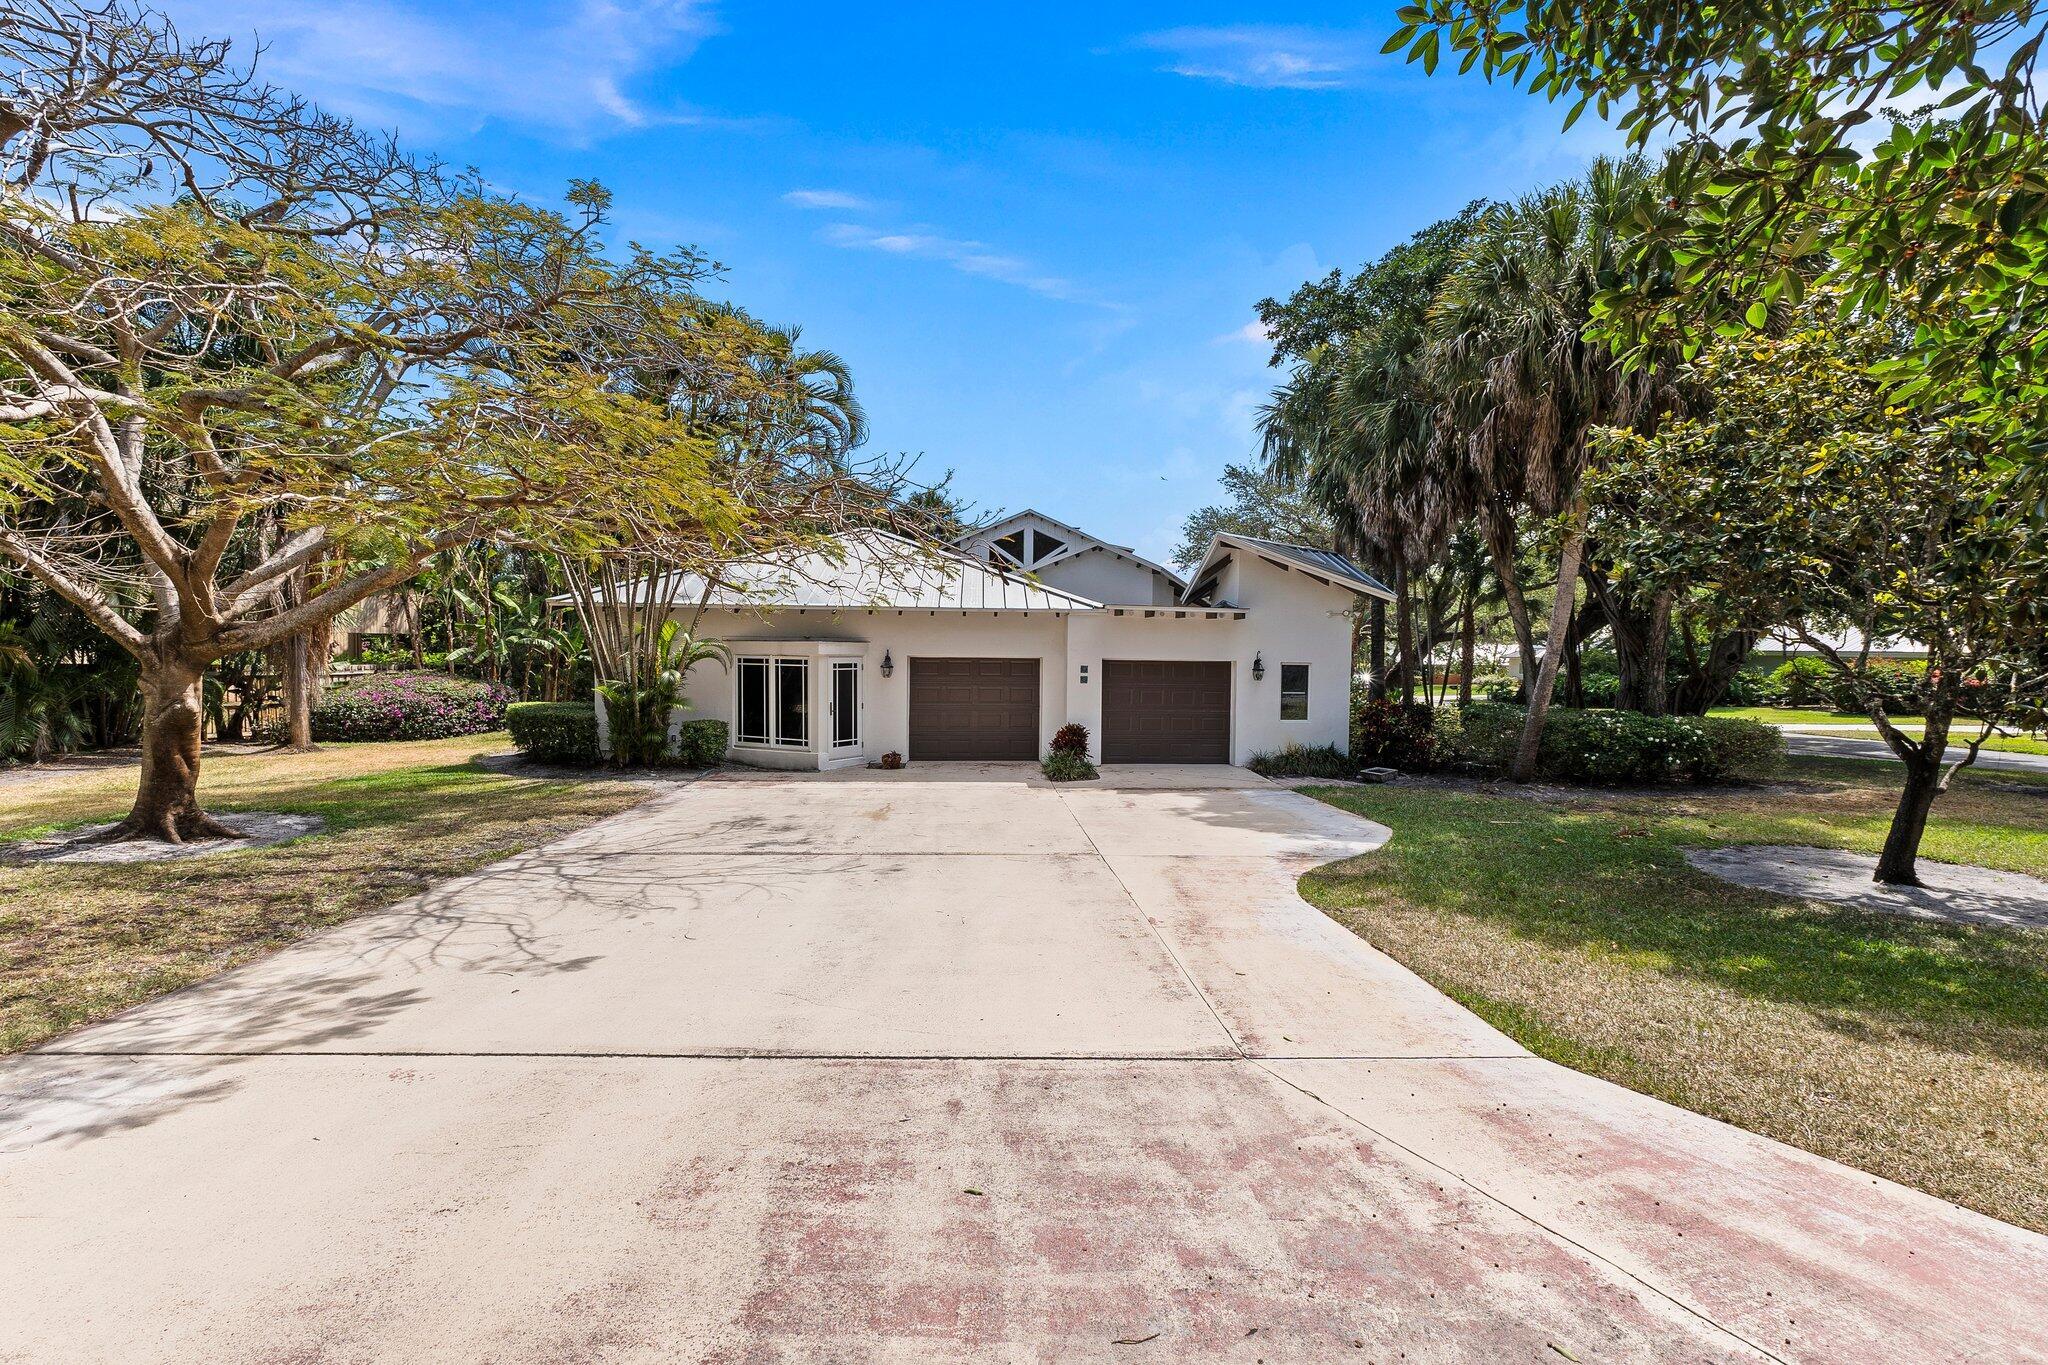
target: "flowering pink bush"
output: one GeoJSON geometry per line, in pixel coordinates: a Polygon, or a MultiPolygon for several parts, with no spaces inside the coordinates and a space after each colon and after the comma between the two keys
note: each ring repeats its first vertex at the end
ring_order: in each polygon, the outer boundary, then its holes
{"type": "Polygon", "coordinates": [[[443,674],[408,672],[375,675],[333,687],[312,714],[313,739],[320,741],[372,741],[434,739],[482,733],[502,728],[510,694],[502,686],[443,674]]]}

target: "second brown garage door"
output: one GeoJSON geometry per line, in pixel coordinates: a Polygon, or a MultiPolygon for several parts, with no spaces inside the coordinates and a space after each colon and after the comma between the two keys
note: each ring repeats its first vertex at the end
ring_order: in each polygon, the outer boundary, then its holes
{"type": "Polygon", "coordinates": [[[1229,762],[1231,663],[1202,661],[1103,661],[1103,702],[1101,748],[1104,762],[1225,763],[1229,762]]]}
{"type": "Polygon", "coordinates": [[[1040,660],[1033,658],[912,658],[909,662],[909,758],[916,760],[1032,761],[1038,758],[1040,660]]]}

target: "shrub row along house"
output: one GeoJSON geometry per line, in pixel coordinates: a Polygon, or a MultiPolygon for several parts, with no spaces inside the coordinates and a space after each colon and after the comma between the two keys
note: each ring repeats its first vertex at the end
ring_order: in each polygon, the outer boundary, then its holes
{"type": "Polygon", "coordinates": [[[1191,579],[1038,513],[1024,512],[971,534],[952,551],[930,551],[883,532],[850,532],[825,549],[777,562],[733,565],[711,581],[684,575],[659,596],[677,620],[731,647],[732,663],[700,665],[686,680],[689,716],[728,722],[734,761],[784,768],[826,768],[866,763],[892,751],[912,760],[1038,760],[1061,724],[1080,723],[1094,736],[1092,757],[1102,762],[1244,763],[1253,753],[1298,744],[1348,746],[1354,609],[1362,598],[1390,599],[1389,590],[1340,555],[1236,535],[1217,535],[1191,579]]]}

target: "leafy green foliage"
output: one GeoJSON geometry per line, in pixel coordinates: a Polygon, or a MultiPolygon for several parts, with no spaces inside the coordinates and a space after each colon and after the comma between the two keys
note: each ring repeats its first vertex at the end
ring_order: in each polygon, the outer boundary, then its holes
{"type": "Polygon", "coordinates": [[[1407,770],[1424,770],[1432,766],[1439,755],[1434,729],[1437,713],[1427,706],[1403,704],[1391,698],[1374,699],[1364,694],[1364,689],[1354,689],[1350,733],[1350,768],[1353,773],[1361,766],[1391,766],[1407,770]]]}
{"type": "Polygon", "coordinates": [[[1684,146],[1637,204],[1629,262],[1601,294],[1602,328],[1632,350],[1766,328],[1778,308],[1797,305],[1816,280],[1838,292],[1845,313],[1898,316],[1912,337],[1905,354],[1880,364],[1895,400],[1966,408],[2013,453],[2039,467],[2048,443],[2048,140],[2043,134],[2040,62],[2048,12],[2030,0],[1960,6],[1935,0],[1863,7],[1818,0],[1701,5],[1679,0],[1430,0],[1400,10],[1401,26],[1387,44],[1432,71],[1443,55],[1570,105],[1566,126],[1589,109],[1615,118],[1638,147],[1674,135],[1684,146]],[[1903,110],[1881,135],[1879,118],[1903,110]]]}
{"type": "Polygon", "coordinates": [[[1269,778],[1326,778],[1349,779],[1355,777],[1362,764],[1334,745],[1307,746],[1291,744],[1278,751],[1255,754],[1245,764],[1253,772],[1269,778]]]}
{"type": "Polygon", "coordinates": [[[697,719],[684,722],[679,728],[676,746],[676,759],[682,766],[697,768],[712,767],[722,763],[730,747],[728,726],[725,722],[713,719],[697,719]]]}
{"type": "Polygon", "coordinates": [[[1792,707],[1813,707],[1832,703],[1836,692],[1836,672],[1831,666],[1816,656],[1805,655],[1789,660],[1770,673],[1769,681],[1775,693],[1773,700],[1792,707]]]}
{"type": "MultiPolygon", "coordinates": [[[[1554,709],[1546,714],[1538,752],[1538,775],[1556,781],[1608,786],[1649,785],[1685,781],[1709,783],[1767,776],[1783,755],[1783,739],[1774,728],[1757,722],[1730,718],[1655,717],[1624,711],[1554,709]]],[[[1526,719],[1522,708],[1477,702],[1461,709],[1452,756],[1502,771],[1510,765],[1526,719]]]]}
{"type": "Polygon", "coordinates": [[[517,747],[537,761],[568,766],[593,766],[601,762],[595,704],[559,702],[517,702],[506,707],[505,725],[517,747]]]}
{"type": "Polygon", "coordinates": [[[1056,749],[1049,752],[1040,765],[1044,775],[1049,781],[1062,782],[1093,780],[1099,776],[1098,770],[1083,752],[1056,749]]]}

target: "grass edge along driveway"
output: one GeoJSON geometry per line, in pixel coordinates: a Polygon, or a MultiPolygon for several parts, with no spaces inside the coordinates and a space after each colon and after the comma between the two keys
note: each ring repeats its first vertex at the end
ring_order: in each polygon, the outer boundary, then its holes
{"type": "MultiPolygon", "coordinates": [[[[2040,1232],[2048,1232],[2048,932],[1947,925],[1800,901],[1728,885],[1689,868],[1682,850],[1719,844],[1788,843],[1877,851],[1896,788],[1854,761],[1795,760],[1782,786],[1729,792],[1588,795],[1569,802],[1428,787],[1314,788],[1308,794],[1393,827],[1395,839],[1380,852],[1306,873],[1300,887],[1308,900],[1539,1055],[2040,1232]]],[[[1968,777],[1938,803],[1925,855],[2048,876],[2048,784],[1968,777]]]]}
{"type": "MultiPolygon", "coordinates": [[[[202,772],[202,798],[215,813],[260,810],[315,814],[327,820],[325,832],[269,848],[228,850],[189,860],[127,865],[0,865],[0,1053],[17,1051],[209,977],[310,934],[573,831],[640,802],[649,788],[615,781],[537,778],[493,771],[472,760],[510,751],[503,734],[449,740],[327,746],[312,754],[265,753],[210,759],[202,772]]],[[[135,770],[131,767],[68,774],[0,788],[0,843],[119,817],[132,799],[135,770]]]]}

